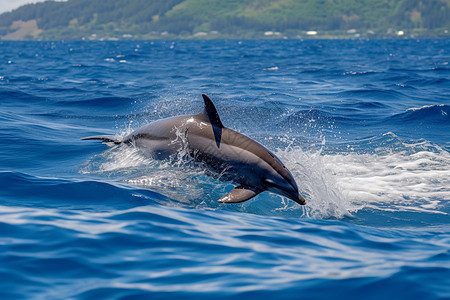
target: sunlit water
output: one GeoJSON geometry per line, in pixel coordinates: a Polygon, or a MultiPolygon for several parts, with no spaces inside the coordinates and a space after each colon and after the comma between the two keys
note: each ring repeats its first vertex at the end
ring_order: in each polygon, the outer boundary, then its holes
{"type": "Polygon", "coordinates": [[[0,248],[0,297],[7,299],[122,299],[266,297],[280,299],[344,298],[353,299],[450,299],[450,45],[448,40],[277,41],[0,42],[0,248]],[[209,177],[202,168],[181,154],[171,161],[157,161],[143,155],[138,149],[125,145],[105,145],[95,141],[80,141],[82,137],[98,134],[126,135],[146,122],[175,115],[198,113],[202,108],[201,93],[207,93],[215,103],[224,124],[259,141],[274,152],[291,171],[308,203],[304,207],[280,196],[266,192],[242,204],[219,204],[216,200],[232,189],[234,184],[209,177]]]}

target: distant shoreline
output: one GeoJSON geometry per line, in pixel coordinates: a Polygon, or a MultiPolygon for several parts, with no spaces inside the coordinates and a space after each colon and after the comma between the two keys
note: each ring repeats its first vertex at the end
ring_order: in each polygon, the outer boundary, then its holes
{"type": "Polygon", "coordinates": [[[271,38],[231,37],[203,38],[188,38],[172,37],[162,38],[158,37],[152,38],[129,38],[125,39],[111,38],[87,39],[72,38],[50,39],[4,39],[0,37],[0,42],[46,42],[69,41],[92,42],[112,42],[135,41],[214,41],[229,40],[231,41],[236,40],[264,40],[268,41],[293,40],[300,40],[298,41],[307,40],[311,41],[318,40],[316,41],[325,40],[402,40],[425,39],[450,39],[450,36],[410,36],[406,37],[384,36],[370,37],[366,36],[362,37],[329,36],[328,36],[313,37],[271,38]]]}
{"type": "Polygon", "coordinates": [[[139,0],[70,0],[66,1],[48,1],[24,5],[12,11],[0,14],[0,40],[184,40],[251,39],[322,39],[397,38],[450,38],[450,0],[436,0],[418,1],[400,0],[384,1],[362,0],[356,2],[352,0],[332,1],[297,0],[245,1],[195,0],[157,0],[153,1],[139,0]]]}
{"type": "Polygon", "coordinates": [[[54,37],[43,38],[39,36],[34,37],[29,35],[18,35],[0,36],[0,41],[55,41],[62,40],[85,41],[116,41],[139,40],[329,40],[374,39],[409,39],[450,38],[450,34],[447,30],[431,31],[428,30],[419,32],[397,31],[387,34],[373,33],[373,34],[353,32],[355,33],[340,32],[332,31],[334,32],[319,31],[315,34],[307,34],[287,35],[280,33],[274,34],[254,33],[256,32],[240,35],[204,34],[183,35],[167,34],[162,35],[148,34],[149,35],[138,34],[134,35],[130,34],[117,35],[99,34],[92,34],[80,37],[76,36],[67,36],[57,35],[54,37]]]}

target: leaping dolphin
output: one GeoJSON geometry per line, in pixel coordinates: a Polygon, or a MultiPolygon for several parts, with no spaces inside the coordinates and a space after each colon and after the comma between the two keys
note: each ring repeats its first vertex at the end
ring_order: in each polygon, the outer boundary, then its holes
{"type": "Polygon", "coordinates": [[[211,170],[225,179],[235,182],[238,186],[217,201],[224,203],[238,203],[246,201],[265,191],[273,192],[287,197],[302,205],[306,205],[306,200],[300,195],[297,185],[292,175],[284,165],[273,153],[257,142],[246,136],[226,127],[222,123],[215,107],[208,95],[203,94],[204,108],[202,112],[196,115],[178,116],[158,120],[143,126],[121,139],[113,136],[96,136],[84,138],[81,140],[100,140],[117,144],[130,144],[136,146],[146,154],[158,159],[163,159],[175,154],[182,149],[186,149],[188,154],[196,160],[202,162],[211,170]]]}

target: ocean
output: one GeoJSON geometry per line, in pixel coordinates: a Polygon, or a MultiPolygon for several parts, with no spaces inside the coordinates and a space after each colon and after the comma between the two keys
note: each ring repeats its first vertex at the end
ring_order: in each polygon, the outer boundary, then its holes
{"type": "Polygon", "coordinates": [[[394,40],[300,40],[114,41],[0,42],[0,299],[232,299],[450,299],[450,39],[398,39],[394,40]],[[202,92],[211,96],[224,125],[255,139],[277,155],[293,175],[308,203],[304,206],[267,191],[241,204],[220,204],[216,200],[234,187],[233,183],[211,178],[205,171],[183,159],[169,162],[151,159],[132,146],[83,141],[83,137],[101,134],[123,136],[151,121],[177,115],[200,113],[202,108],[202,92]]]}

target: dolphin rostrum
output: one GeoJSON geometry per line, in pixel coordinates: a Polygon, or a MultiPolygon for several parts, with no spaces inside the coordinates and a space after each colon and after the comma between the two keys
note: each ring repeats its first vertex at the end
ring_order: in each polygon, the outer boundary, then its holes
{"type": "Polygon", "coordinates": [[[159,159],[167,158],[181,150],[185,149],[189,155],[197,161],[203,162],[213,173],[220,174],[220,177],[235,182],[238,186],[217,201],[224,203],[237,203],[247,201],[262,192],[267,190],[287,197],[302,205],[306,204],[306,200],[300,195],[296,182],[290,172],[276,156],[259,143],[248,137],[224,126],[221,121],[216,109],[210,98],[203,93],[204,107],[202,112],[196,115],[178,116],[158,120],[143,126],[121,139],[113,136],[96,136],[84,138],[82,140],[100,140],[117,144],[130,144],[136,146],[147,155],[159,159]]]}

